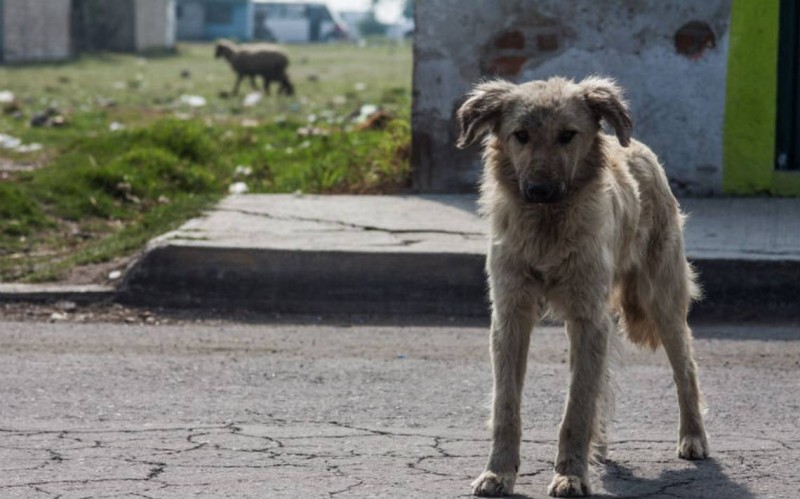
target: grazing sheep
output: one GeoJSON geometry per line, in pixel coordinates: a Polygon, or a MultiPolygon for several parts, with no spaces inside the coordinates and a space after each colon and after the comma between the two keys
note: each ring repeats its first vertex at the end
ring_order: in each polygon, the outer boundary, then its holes
{"type": "Polygon", "coordinates": [[[287,55],[277,45],[262,44],[238,45],[227,40],[217,42],[215,57],[224,57],[229,63],[238,76],[233,91],[233,95],[237,95],[242,80],[245,76],[249,77],[252,88],[256,88],[255,78],[260,75],[263,79],[265,93],[269,94],[271,81],[276,81],[280,84],[279,92],[288,95],[294,95],[294,88],[289,79],[286,72],[289,62],[287,55]]]}

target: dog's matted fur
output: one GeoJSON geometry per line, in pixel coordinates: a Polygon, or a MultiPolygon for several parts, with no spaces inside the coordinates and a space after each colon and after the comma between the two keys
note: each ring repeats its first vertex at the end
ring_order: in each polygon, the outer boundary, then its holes
{"type": "Polygon", "coordinates": [[[662,344],[674,370],[680,413],[678,455],[686,459],[703,459],[709,452],[701,415],[700,396],[687,318],[690,301],[698,294],[693,272],[684,255],[682,232],[683,217],[656,156],[643,144],[631,139],[632,121],[619,87],[611,80],[592,76],[578,83],[557,77],[518,85],[500,79],[477,84],[457,113],[460,126],[459,148],[483,138],[484,172],[481,189],[481,208],[490,221],[491,242],[487,260],[492,308],[491,347],[494,383],[491,425],[492,447],[485,471],[472,483],[475,495],[504,495],[512,492],[520,462],[519,452],[521,435],[520,402],[531,330],[538,317],[548,308],[565,320],[570,346],[571,385],[560,430],[554,477],[548,493],[560,497],[590,495],[587,477],[590,447],[604,458],[609,400],[607,349],[617,321],[633,343],[656,348],[662,344]],[[603,119],[615,130],[616,138],[602,132],[603,119]]]}

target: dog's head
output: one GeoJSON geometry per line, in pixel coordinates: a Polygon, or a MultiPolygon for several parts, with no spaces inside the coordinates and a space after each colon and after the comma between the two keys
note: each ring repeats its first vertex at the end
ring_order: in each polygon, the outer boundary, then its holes
{"type": "Polygon", "coordinates": [[[603,119],[615,129],[617,138],[622,146],[629,146],[632,126],[631,116],[619,88],[613,80],[591,76],[578,83],[558,77],[542,81],[534,81],[519,85],[503,80],[489,81],[476,85],[458,112],[460,131],[457,146],[463,148],[488,135],[492,139],[483,143],[504,153],[502,178],[509,183],[514,183],[523,199],[531,203],[554,203],[563,200],[572,187],[596,175],[596,162],[585,161],[593,152],[603,119]]]}

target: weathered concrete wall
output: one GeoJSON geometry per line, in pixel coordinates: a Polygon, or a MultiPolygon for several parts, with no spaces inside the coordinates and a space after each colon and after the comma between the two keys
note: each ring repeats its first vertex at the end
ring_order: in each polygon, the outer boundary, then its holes
{"type": "Polygon", "coordinates": [[[175,2],[171,0],[136,0],[136,50],[140,51],[156,49],[172,49],[175,44],[176,29],[175,20],[175,2]]]}
{"type": "Polygon", "coordinates": [[[1,3],[3,10],[1,17],[3,25],[0,29],[3,39],[0,45],[3,49],[0,59],[4,62],[11,63],[44,60],[55,60],[67,58],[71,55],[70,30],[70,0],[5,0],[1,3]]]}
{"type": "Polygon", "coordinates": [[[470,85],[484,77],[501,76],[517,82],[563,75],[579,79],[591,74],[614,76],[626,89],[632,105],[635,137],[649,144],[660,157],[676,191],[703,194],[720,192],[722,175],[722,134],[730,7],[731,0],[598,0],[591,2],[567,2],[556,0],[438,0],[417,2],[413,108],[415,187],[423,191],[459,191],[474,190],[480,170],[478,150],[458,151],[453,145],[457,131],[453,116],[470,85]]]}
{"type": "Polygon", "coordinates": [[[101,9],[94,10],[95,14],[86,20],[86,29],[93,30],[101,35],[93,37],[93,46],[88,47],[89,50],[95,49],[128,52],[140,52],[150,50],[158,50],[173,49],[175,42],[175,25],[174,21],[175,5],[173,0],[104,0],[101,9]]]}

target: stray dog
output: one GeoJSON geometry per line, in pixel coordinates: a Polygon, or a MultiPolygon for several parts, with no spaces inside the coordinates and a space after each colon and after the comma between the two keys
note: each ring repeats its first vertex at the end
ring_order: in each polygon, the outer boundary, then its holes
{"type": "Polygon", "coordinates": [[[646,145],[631,139],[632,119],[619,87],[612,80],[592,76],[578,83],[556,77],[517,85],[500,79],[477,84],[457,113],[460,129],[457,147],[464,148],[482,138],[484,167],[481,189],[481,209],[490,221],[490,247],[486,261],[492,306],[491,349],[494,382],[491,427],[492,445],[486,469],[472,484],[474,495],[496,496],[511,494],[519,467],[521,431],[520,403],[531,331],[536,320],[548,310],[565,320],[570,346],[571,384],[559,435],[554,477],[547,492],[556,497],[591,495],[587,474],[591,446],[598,461],[605,457],[608,424],[613,403],[606,357],[616,318],[632,343],[656,348],[662,344],[674,371],[680,414],[677,456],[686,459],[705,459],[709,451],[701,415],[700,395],[687,318],[690,302],[699,295],[694,272],[685,258],[682,234],[683,218],[658,159],[646,145]],[[603,120],[615,130],[616,138],[601,131],[603,120]]]}

